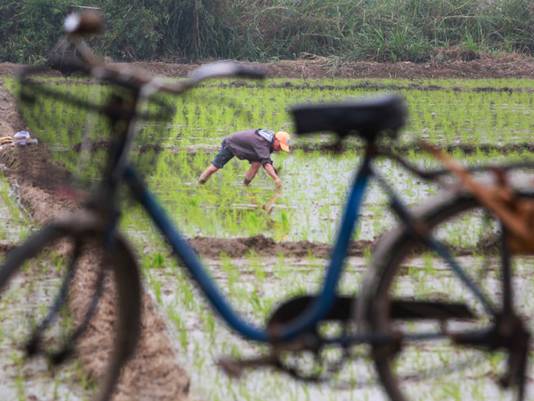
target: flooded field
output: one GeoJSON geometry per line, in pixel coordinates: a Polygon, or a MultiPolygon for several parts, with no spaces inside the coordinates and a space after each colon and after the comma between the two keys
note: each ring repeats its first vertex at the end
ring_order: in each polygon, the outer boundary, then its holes
{"type": "MultiPolygon", "coordinates": [[[[291,143],[294,150],[290,155],[273,154],[274,165],[279,168],[284,187],[281,194],[276,193],[272,182],[262,170],[248,188],[241,184],[248,167],[247,161],[232,160],[203,187],[197,185],[198,176],[213,159],[224,137],[237,130],[260,127],[294,132],[289,109],[294,103],[330,101],[395,93],[405,97],[409,112],[408,124],[397,140],[388,142],[392,146],[403,146],[401,153],[422,167],[438,166],[416,146],[420,138],[451,149],[455,157],[469,163],[481,163],[499,160],[523,160],[531,156],[531,133],[534,129],[534,84],[532,80],[413,80],[292,80],[274,79],[261,84],[238,81],[208,84],[181,98],[164,100],[176,104],[176,114],[167,121],[143,123],[132,151],[132,158],[164,205],[171,211],[170,216],[187,236],[238,237],[262,234],[278,241],[297,241],[332,242],[346,189],[361,156],[361,141],[348,139],[348,150],[337,157],[313,148],[332,139],[324,133],[304,138],[293,136],[291,143]],[[461,150],[467,146],[470,150],[468,155],[461,150]]],[[[53,100],[47,100],[22,111],[35,134],[53,149],[53,154],[85,184],[98,176],[108,142],[104,120],[53,100]]],[[[410,205],[436,192],[436,187],[406,174],[395,164],[383,160],[378,168],[410,205]]],[[[392,224],[391,218],[381,210],[384,199],[372,186],[367,196],[360,232],[362,239],[373,239],[392,224]]],[[[106,98],[107,88],[57,79],[49,79],[56,89],[71,92],[75,88],[80,99],[88,96],[102,101],[106,98]]],[[[146,228],[146,222],[136,224],[142,218],[135,212],[125,226],[137,231],[146,228]]],[[[158,111],[156,102],[147,105],[150,110],[158,111]]]]}
{"type": "MultiPolygon", "coordinates": [[[[334,240],[347,189],[361,157],[361,143],[350,139],[348,149],[336,156],[316,149],[330,139],[324,132],[312,138],[293,138],[291,154],[272,155],[284,185],[280,193],[275,192],[273,182],[261,171],[249,188],[241,183],[249,163],[233,160],[204,186],[197,185],[198,174],[211,162],[224,136],[236,130],[260,126],[294,132],[287,107],[297,102],[337,100],[395,91],[406,98],[410,114],[409,122],[395,144],[403,147],[402,154],[422,168],[433,168],[439,165],[413,145],[419,138],[450,148],[455,158],[470,164],[533,159],[528,147],[534,130],[534,80],[428,80],[414,81],[370,80],[274,80],[263,85],[234,82],[206,85],[193,95],[176,100],[177,114],[169,121],[143,124],[132,155],[153,190],[185,237],[235,238],[262,235],[277,242],[305,241],[328,245],[334,240]],[[465,154],[460,146],[470,146],[470,152],[465,154]],[[160,150],[157,158],[150,152],[160,150]]],[[[238,381],[228,379],[215,364],[219,357],[255,356],[267,350],[241,340],[221,323],[178,267],[146,217],[137,207],[128,207],[120,224],[135,245],[145,273],[145,282],[164,313],[182,363],[192,375],[192,398],[215,400],[369,400],[384,399],[368,357],[363,357],[348,365],[339,378],[340,386],[350,384],[351,390],[304,384],[268,369],[258,370],[238,381]]],[[[250,252],[238,260],[221,252],[217,258],[205,260],[208,269],[240,312],[260,325],[279,302],[292,295],[317,292],[327,263],[312,253],[299,259],[281,252],[266,257],[250,252]]],[[[459,352],[445,344],[425,344],[405,354],[401,363],[422,373],[407,371],[405,380],[409,393],[417,400],[489,400],[513,399],[495,386],[495,375],[505,362],[499,353],[488,359],[478,352],[459,352]],[[441,373],[431,380],[424,380],[429,373],[441,373]]],[[[87,119],[78,111],[50,102],[25,111],[29,126],[39,139],[49,142],[57,158],[86,184],[95,178],[108,142],[100,133],[105,129],[102,119],[87,119]],[[97,132],[96,136],[83,138],[83,132],[97,132]]],[[[419,255],[406,266],[408,273],[399,276],[396,289],[407,296],[435,295],[463,299],[465,290],[440,262],[429,262],[427,255],[419,255]]],[[[374,184],[368,188],[355,239],[374,242],[397,222],[387,209],[387,199],[374,184]]],[[[377,168],[410,207],[438,193],[438,186],[411,176],[389,160],[377,161],[377,168]]],[[[466,227],[474,227],[469,220],[463,220],[450,232],[455,246],[469,248],[460,257],[492,295],[499,292],[494,266],[470,242],[466,227]]],[[[350,258],[340,292],[356,295],[372,257],[372,250],[366,247],[360,257],[350,258]]],[[[524,315],[532,313],[533,260],[525,258],[516,267],[518,302],[524,315]]],[[[78,83],[73,85],[84,96],[105,99],[106,89],[78,83]]],[[[54,84],[67,90],[73,89],[60,79],[54,84]]],[[[367,355],[364,345],[356,352],[367,355]]]]}
{"type": "MultiPolygon", "coordinates": [[[[149,180],[149,184],[182,232],[188,236],[202,236],[230,238],[263,234],[277,241],[294,241],[305,240],[330,244],[335,236],[345,199],[346,191],[361,160],[360,153],[346,152],[339,156],[325,155],[318,152],[297,152],[287,155],[275,155],[275,162],[280,167],[284,188],[279,194],[275,189],[271,179],[261,172],[249,187],[243,186],[242,179],[247,167],[245,162],[233,160],[214,176],[204,187],[196,183],[201,170],[188,169],[184,172],[173,158],[162,155],[167,167],[173,174],[154,176],[149,180]],[[267,204],[273,207],[269,213],[264,209],[267,204]]],[[[376,162],[377,170],[381,173],[408,205],[415,205],[436,194],[440,187],[436,184],[413,176],[394,162],[386,160],[376,162]]],[[[395,225],[396,220],[387,209],[387,198],[378,186],[372,183],[369,187],[361,213],[357,239],[374,240],[382,233],[395,225]]],[[[493,163],[499,160],[521,161],[531,156],[527,151],[504,155],[492,155],[478,154],[460,157],[463,162],[471,164],[493,163]]],[[[137,231],[146,229],[150,222],[138,211],[125,216],[125,228],[137,231]]],[[[413,153],[409,159],[424,169],[441,167],[433,159],[413,153]]]]}

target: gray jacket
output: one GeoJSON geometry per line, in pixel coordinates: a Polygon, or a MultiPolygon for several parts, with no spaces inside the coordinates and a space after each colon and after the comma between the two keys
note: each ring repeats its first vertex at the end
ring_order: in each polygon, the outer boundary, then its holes
{"type": "Polygon", "coordinates": [[[248,129],[250,130],[240,131],[235,133],[227,137],[223,140],[223,146],[227,146],[238,159],[244,159],[250,162],[259,162],[263,165],[273,163],[270,157],[273,150],[272,145],[272,140],[268,141],[268,135],[258,133],[258,129],[248,129]]]}

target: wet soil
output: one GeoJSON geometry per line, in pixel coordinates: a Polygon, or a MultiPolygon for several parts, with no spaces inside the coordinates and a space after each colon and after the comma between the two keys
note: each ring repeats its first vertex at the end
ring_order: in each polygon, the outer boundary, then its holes
{"type": "MultiPolygon", "coordinates": [[[[276,242],[272,239],[261,235],[249,237],[226,239],[220,238],[196,237],[189,240],[189,242],[198,253],[209,258],[217,258],[223,255],[236,258],[242,257],[248,254],[253,253],[259,256],[272,256],[281,255],[285,257],[304,257],[327,258],[330,256],[331,246],[327,244],[316,243],[308,241],[292,241],[276,242]]],[[[371,246],[371,241],[359,240],[351,244],[348,253],[349,256],[361,256],[366,248],[371,246]]]]}
{"type": "MultiPolygon", "coordinates": [[[[322,57],[310,55],[306,59],[290,60],[285,60],[267,63],[246,63],[258,67],[265,71],[269,77],[306,78],[325,78],[329,77],[348,78],[402,78],[406,79],[439,78],[534,78],[534,58],[514,53],[493,55],[489,54],[478,54],[474,57],[466,57],[452,49],[444,49],[429,61],[424,63],[403,62],[389,63],[383,63],[367,61],[358,62],[344,61],[334,57],[322,57]]],[[[186,75],[201,64],[176,64],[160,62],[136,62],[126,64],[117,62],[116,65],[124,65],[142,68],[151,72],[171,77],[186,75]]],[[[20,65],[9,63],[0,63],[0,75],[14,74],[20,65]]]]}
{"type": "MultiPolygon", "coordinates": [[[[308,59],[294,60],[287,60],[269,63],[249,63],[263,69],[269,77],[310,78],[342,77],[347,78],[499,78],[534,78],[534,58],[516,54],[510,54],[494,56],[482,54],[477,58],[470,60],[464,60],[461,56],[450,53],[441,55],[426,63],[400,62],[395,63],[357,62],[344,61],[334,58],[312,56],[308,59]]],[[[138,62],[132,64],[159,74],[170,76],[183,76],[199,65],[197,64],[174,64],[155,62],[138,62]]]]}

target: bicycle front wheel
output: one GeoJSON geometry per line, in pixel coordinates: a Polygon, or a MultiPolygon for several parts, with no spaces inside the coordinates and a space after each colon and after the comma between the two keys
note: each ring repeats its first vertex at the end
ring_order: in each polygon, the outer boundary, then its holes
{"type": "Polygon", "coordinates": [[[0,312],[2,319],[0,326],[0,350],[16,363],[17,368],[12,372],[8,369],[4,372],[14,383],[12,389],[7,391],[15,397],[27,399],[33,391],[45,397],[48,392],[53,399],[61,399],[57,381],[36,379],[23,371],[39,371],[43,365],[24,357],[43,355],[54,365],[67,359],[78,339],[95,328],[94,316],[99,313],[108,314],[102,327],[96,327],[96,331],[102,328],[114,330],[101,334],[102,338],[93,350],[100,360],[108,359],[104,369],[100,361],[95,361],[93,372],[97,377],[71,378],[76,375],[84,375],[75,367],[70,367],[64,377],[70,378],[71,386],[66,385],[65,399],[90,397],[99,401],[110,399],[122,367],[134,351],[140,332],[141,288],[138,267],[126,242],[118,234],[113,238],[109,249],[103,246],[104,231],[89,221],[72,219],[47,225],[9,253],[0,269],[0,312]],[[74,291],[83,291],[89,293],[71,315],[64,306],[75,297],[74,291]],[[104,312],[99,310],[103,292],[112,291],[114,296],[108,297],[104,312]],[[29,378],[31,383],[22,387],[16,383],[29,378]],[[86,385],[79,386],[80,381],[86,385]]]}
{"type": "MultiPolygon", "coordinates": [[[[417,219],[433,238],[445,245],[449,253],[475,286],[475,291],[463,282],[446,261],[431,250],[406,227],[400,227],[385,236],[378,245],[374,256],[371,277],[364,289],[366,302],[366,319],[372,331],[391,335],[391,343],[374,346],[372,353],[376,369],[385,390],[393,401],[445,399],[505,399],[524,398],[521,391],[506,391],[492,383],[505,381],[509,356],[498,343],[492,343],[491,334],[497,320],[512,311],[525,326],[527,332],[532,332],[530,320],[533,304],[531,295],[534,288],[531,278],[534,265],[533,256],[508,255],[500,224],[468,193],[452,192],[442,195],[414,212],[417,219]],[[514,281],[508,280],[503,272],[503,264],[509,263],[514,281]],[[471,338],[462,343],[458,338],[471,338]],[[475,295],[478,290],[482,296],[475,295]]],[[[519,196],[524,199],[534,199],[534,192],[519,191],[519,196]]],[[[508,377],[508,384],[516,390],[523,386],[508,377]]],[[[521,380],[528,381],[523,375],[521,380]]],[[[531,353],[527,345],[526,352],[531,353]]]]}

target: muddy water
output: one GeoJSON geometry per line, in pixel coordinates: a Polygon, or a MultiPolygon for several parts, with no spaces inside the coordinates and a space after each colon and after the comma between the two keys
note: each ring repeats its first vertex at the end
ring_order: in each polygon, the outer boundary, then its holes
{"type": "MultiPolygon", "coordinates": [[[[227,378],[216,365],[217,359],[224,356],[241,357],[257,356],[265,352],[265,348],[243,341],[212,315],[211,311],[196,290],[192,290],[185,277],[170,267],[146,270],[147,279],[168,319],[168,324],[173,335],[178,352],[192,376],[192,394],[194,398],[219,400],[236,399],[261,400],[377,400],[386,399],[378,385],[371,363],[366,357],[350,364],[339,375],[337,385],[344,385],[348,382],[356,387],[349,390],[339,390],[326,385],[308,385],[297,382],[283,374],[267,369],[255,370],[238,380],[227,378]]],[[[512,400],[510,394],[502,392],[495,384],[494,377],[495,366],[503,367],[503,356],[497,353],[488,362],[484,354],[452,348],[447,343],[418,343],[416,347],[408,347],[400,360],[404,367],[403,374],[411,374],[405,381],[405,387],[413,400],[512,400]]],[[[323,276],[325,260],[313,259],[245,258],[206,261],[213,277],[221,283],[225,293],[248,319],[260,324],[264,322],[270,311],[283,299],[299,293],[316,291],[323,276]]],[[[398,291],[404,295],[429,297],[443,295],[451,299],[466,299],[466,291],[443,264],[435,263],[430,269],[428,260],[424,257],[411,260],[411,271],[399,279],[398,291]]],[[[527,259],[516,267],[518,292],[517,303],[522,313],[532,315],[534,303],[529,295],[534,289],[534,259],[527,259]]],[[[366,268],[366,261],[362,258],[350,258],[341,291],[346,294],[356,294],[366,268]]],[[[489,267],[482,258],[468,256],[459,258],[462,265],[474,268],[477,275],[484,266],[490,271],[484,277],[483,287],[492,296],[499,291],[495,266],[489,267]]],[[[365,354],[366,347],[356,350],[365,354]]]]}

